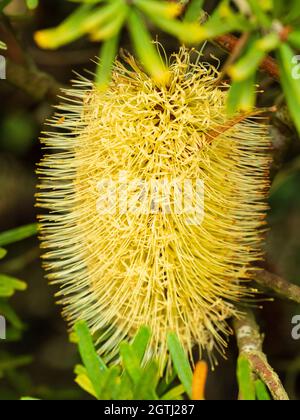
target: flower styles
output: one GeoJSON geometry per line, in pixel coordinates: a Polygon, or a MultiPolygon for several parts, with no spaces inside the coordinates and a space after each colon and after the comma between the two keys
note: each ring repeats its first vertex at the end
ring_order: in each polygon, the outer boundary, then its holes
{"type": "Polygon", "coordinates": [[[269,187],[270,141],[263,117],[241,114],[229,117],[225,110],[229,86],[218,84],[218,71],[211,65],[191,62],[189,51],[183,49],[172,56],[169,68],[169,85],[160,88],[142,71],[133,59],[129,58],[131,69],[117,61],[113,73],[113,78],[108,90],[102,92],[91,82],[81,77],[68,92],[66,100],[51,123],[55,128],[42,139],[47,152],[38,169],[40,179],[38,205],[47,210],[40,217],[42,243],[49,280],[60,287],[58,295],[71,326],[78,319],[85,319],[97,338],[99,353],[107,359],[113,359],[120,341],[135,334],[142,324],[152,329],[152,341],[145,357],[157,356],[163,366],[168,357],[166,336],[171,331],[176,332],[187,353],[191,355],[194,344],[207,351],[212,360],[214,347],[223,353],[230,330],[225,320],[238,314],[236,304],[253,293],[247,283],[251,278],[251,265],[263,258],[262,244],[266,227],[265,219],[267,208],[266,199],[269,187]],[[192,214],[198,196],[186,186],[194,185],[201,180],[203,189],[201,218],[195,219],[178,204],[178,196],[186,190],[192,214]],[[145,200],[145,185],[170,185],[167,203],[145,200]],[[120,195],[129,201],[120,211],[120,195]],[[110,182],[109,194],[103,194],[106,182],[110,182]],[[126,173],[126,186],[119,176],[126,173]]]}

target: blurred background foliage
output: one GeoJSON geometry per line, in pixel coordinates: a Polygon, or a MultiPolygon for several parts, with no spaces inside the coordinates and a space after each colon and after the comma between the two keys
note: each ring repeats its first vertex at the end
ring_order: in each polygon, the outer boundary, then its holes
{"type": "MultiPolygon", "coordinates": [[[[205,40],[210,40],[203,50],[204,60],[216,62],[217,57],[223,70],[220,76],[233,82],[227,108],[231,113],[238,109],[248,111],[256,104],[268,108],[277,105],[278,111],[271,122],[292,140],[280,163],[271,191],[269,220],[271,228],[267,240],[268,263],[275,271],[300,286],[300,144],[297,132],[300,128],[300,76],[297,55],[300,45],[300,9],[298,0],[173,1],[135,0],[128,2],[121,0],[0,0],[0,49],[14,62],[34,70],[37,68],[50,75],[62,85],[67,85],[76,71],[82,74],[85,69],[95,75],[99,88],[104,88],[109,81],[112,61],[119,48],[135,54],[143,64],[146,71],[160,83],[167,79],[166,68],[151,40],[156,39],[162,44],[168,55],[177,50],[181,42],[201,49],[205,40]],[[230,33],[240,39],[230,57],[220,46],[219,37],[230,33]],[[281,73],[273,76],[257,70],[267,55],[277,61],[281,73]],[[100,56],[100,66],[91,61],[100,56]],[[285,100],[290,108],[287,113],[285,100]],[[12,33],[6,31],[8,25],[12,33]]],[[[0,313],[6,313],[9,325],[8,341],[0,341],[0,399],[15,399],[25,395],[48,399],[82,399],[90,397],[74,383],[74,367],[79,361],[76,345],[70,343],[65,325],[54,302],[53,289],[47,285],[39,258],[38,240],[34,234],[35,211],[34,206],[35,178],[35,163],[42,157],[38,137],[45,121],[52,113],[51,104],[46,99],[24,93],[4,80],[0,80],[1,107],[0,112],[0,233],[26,224],[25,231],[12,231],[14,240],[0,239],[0,313]]],[[[265,349],[273,366],[279,373],[292,399],[300,399],[300,343],[291,338],[291,318],[300,312],[299,306],[282,300],[266,301],[257,313],[262,329],[266,332],[265,349]]],[[[238,379],[236,379],[237,348],[233,338],[229,345],[228,360],[220,360],[220,365],[215,372],[209,372],[206,394],[208,399],[237,399],[238,384],[248,373],[243,360],[238,363],[238,379]]],[[[76,367],[77,380],[85,390],[92,390],[86,374],[87,365],[76,367]]],[[[261,384],[253,384],[261,395],[265,392],[261,384]]],[[[254,392],[253,388],[244,392],[254,392]]]]}

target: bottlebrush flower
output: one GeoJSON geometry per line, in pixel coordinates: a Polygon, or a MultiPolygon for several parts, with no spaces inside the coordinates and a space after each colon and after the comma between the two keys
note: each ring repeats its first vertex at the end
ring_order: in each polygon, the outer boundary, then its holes
{"type": "Polygon", "coordinates": [[[270,142],[265,121],[257,116],[240,114],[230,118],[225,111],[229,86],[217,84],[218,72],[211,64],[190,63],[190,53],[184,49],[173,56],[169,68],[169,85],[158,87],[130,57],[131,69],[118,62],[114,68],[113,79],[107,92],[101,91],[91,82],[83,78],[75,82],[74,88],[68,91],[66,102],[58,108],[61,112],[51,122],[54,128],[43,140],[47,154],[39,166],[40,186],[37,205],[47,210],[40,216],[42,240],[49,280],[60,287],[58,295],[64,307],[64,314],[71,325],[78,319],[85,319],[97,337],[98,352],[107,359],[112,359],[121,340],[132,337],[141,325],[148,325],[154,334],[146,357],[156,355],[162,363],[167,359],[166,335],[172,330],[177,333],[187,353],[191,354],[194,345],[198,345],[201,351],[206,349],[211,358],[214,347],[223,353],[230,331],[226,319],[239,314],[235,304],[253,293],[246,282],[251,279],[251,265],[262,258],[262,244],[265,230],[266,198],[269,186],[270,142]],[[187,179],[195,185],[199,179],[204,187],[204,217],[193,220],[193,210],[198,196],[185,185],[187,179]],[[167,202],[144,199],[149,192],[144,185],[171,185],[167,202]],[[189,212],[178,211],[178,196],[186,191],[192,205],[189,212]],[[103,193],[106,184],[110,186],[108,195],[103,193]],[[124,206],[125,196],[129,204],[124,206]]]}

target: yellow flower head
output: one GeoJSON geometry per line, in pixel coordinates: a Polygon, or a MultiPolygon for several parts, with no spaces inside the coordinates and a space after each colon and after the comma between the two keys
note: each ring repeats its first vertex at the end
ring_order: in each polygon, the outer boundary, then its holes
{"type": "Polygon", "coordinates": [[[191,354],[194,344],[211,355],[214,347],[223,352],[230,329],[225,321],[238,313],[235,304],[253,293],[244,282],[251,279],[251,264],[261,259],[267,206],[265,200],[269,185],[268,175],[270,142],[263,119],[243,114],[228,118],[226,111],[228,87],[217,83],[218,72],[211,64],[190,63],[190,53],[183,49],[173,56],[169,68],[170,76],[168,86],[159,87],[130,59],[131,68],[116,62],[109,90],[104,92],[84,78],[76,82],[73,90],[67,91],[67,100],[51,123],[56,128],[43,139],[47,152],[39,167],[40,189],[37,204],[47,210],[41,217],[42,241],[50,280],[60,287],[59,296],[64,306],[64,314],[71,325],[78,319],[85,319],[97,337],[99,353],[107,359],[113,359],[121,339],[133,337],[141,325],[148,325],[154,334],[146,356],[156,355],[163,364],[167,359],[166,335],[172,331],[177,333],[187,353],[191,354]]]}

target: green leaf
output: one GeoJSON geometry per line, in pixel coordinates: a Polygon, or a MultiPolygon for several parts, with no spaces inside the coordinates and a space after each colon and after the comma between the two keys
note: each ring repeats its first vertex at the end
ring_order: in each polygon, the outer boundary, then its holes
{"type": "Polygon", "coordinates": [[[4,42],[0,41],[0,50],[7,50],[7,46],[4,42]]]}
{"type": "MultiPolygon", "coordinates": [[[[128,5],[124,3],[120,7],[117,14],[114,15],[113,19],[111,19],[104,25],[97,28],[90,33],[90,39],[93,41],[97,41],[108,40],[117,36],[118,36],[127,18],[129,11],[128,5]]],[[[115,54],[116,56],[116,49],[115,54]]]]}
{"type": "Polygon", "coordinates": [[[183,385],[178,385],[165,393],[160,399],[163,400],[181,400],[183,399],[183,395],[185,392],[183,385]]]}
{"type": "Polygon", "coordinates": [[[31,356],[26,356],[28,355],[22,356],[12,356],[14,357],[4,354],[0,354],[0,372],[2,372],[17,369],[28,365],[32,363],[33,360],[31,356]]]}
{"type": "Polygon", "coordinates": [[[254,17],[256,18],[260,25],[264,27],[264,28],[268,28],[272,25],[272,21],[271,17],[267,14],[262,6],[263,3],[259,0],[248,0],[248,2],[253,12],[254,17]]]}
{"type": "Polygon", "coordinates": [[[256,400],[255,387],[254,381],[253,378],[252,370],[249,362],[248,359],[243,356],[240,356],[238,360],[237,376],[238,380],[239,390],[241,398],[246,401],[251,400],[251,401],[256,400]]]}
{"type": "Polygon", "coordinates": [[[300,31],[294,31],[289,34],[288,39],[289,43],[295,48],[300,49],[300,31]]]}
{"type": "Polygon", "coordinates": [[[8,304],[6,300],[1,300],[0,298],[0,312],[11,325],[16,329],[20,331],[25,329],[25,326],[17,314],[12,307],[8,304]]]}
{"type": "Polygon", "coordinates": [[[169,73],[165,65],[159,55],[151,40],[151,37],[145,24],[143,18],[139,12],[133,8],[129,14],[128,23],[128,28],[137,54],[142,64],[145,68],[148,73],[152,76],[154,80],[160,84],[164,84],[168,82],[169,78],[169,73]]]}
{"type": "Polygon", "coordinates": [[[256,72],[261,63],[265,57],[267,53],[278,47],[280,42],[279,38],[277,34],[270,34],[258,40],[250,42],[247,52],[239,59],[237,63],[233,65],[229,68],[228,73],[234,81],[242,81],[247,79],[256,72]]]}
{"type": "Polygon", "coordinates": [[[295,55],[293,51],[288,44],[281,44],[278,50],[278,59],[280,68],[281,76],[281,81],[283,88],[287,101],[291,115],[294,121],[294,122],[299,134],[300,132],[300,117],[299,119],[300,111],[300,85],[298,77],[296,77],[295,73],[295,69],[297,69],[294,59],[295,59],[295,55]]]}
{"type": "Polygon", "coordinates": [[[115,0],[108,4],[91,11],[88,15],[84,17],[79,24],[81,29],[82,33],[88,33],[101,28],[103,25],[112,20],[118,15],[123,6],[122,2],[118,0],[115,0]]]}
{"type": "Polygon", "coordinates": [[[283,14],[285,11],[285,7],[286,3],[281,0],[273,0],[273,11],[274,15],[276,18],[280,18],[283,14]]]}
{"type": "Polygon", "coordinates": [[[119,384],[118,380],[119,378],[120,371],[120,367],[118,366],[111,366],[104,374],[104,376],[102,382],[102,387],[100,399],[103,400],[112,400],[112,397],[114,393],[114,391],[119,384]]]}
{"type": "Polygon", "coordinates": [[[8,298],[12,296],[13,296],[16,291],[22,291],[26,290],[27,286],[26,283],[20,280],[10,276],[2,274],[0,274],[0,297],[3,297],[8,298]]]}
{"type": "Polygon", "coordinates": [[[151,17],[160,16],[166,18],[175,18],[181,13],[182,7],[179,3],[172,3],[167,1],[147,0],[134,0],[134,4],[142,11],[147,14],[151,17]]]}
{"type": "Polygon", "coordinates": [[[91,395],[96,398],[97,398],[97,394],[96,394],[93,386],[87,374],[85,367],[81,365],[76,365],[74,373],[75,371],[76,376],[75,381],[83,390],[91,395]]]}
{"type": "Polygon", "coordinates": [[[33,10],[37,8],[39,4],[39,0],[26,0],[27,7],[31,10],[33,10]]]}
{"type": "Polygon", "coordinates": [[[199,43],[203,41],[208,37],[208,33],[204,25],[201,27],[198,23],[194,22],[185,22],[173,19],[170,19],[159,16],[151,16],[151,20],[161,29],[166,32],[178,38],[182,42],[189,44],[195,44],[199,43]]]}
{"type": "Polygon", "coordinates": [[[118,45],[119,39],[118,35],[104,42],[101,48],[100,57],[100,62],[97,68],[96,78],[96,82],[98,87],[102,91],[106,89],[111,79],[111,75],[113,64],[117,54],[118,45]]]}
{"type": "Polygon", "coordinates": [[[174,366],[179,378],[182,383],[184,387],[186,392],[191,399],[192,396],[192,386],[193,374],[191,369],[190,364],[181,344],[176,334],[174,333],[169,333],[167,340],[169,349],[174,366]]]}
{"type": "Polygon", "coordinates": [[[140,363],[142,362],[144,355],[150,340],[151,332],[149,328],[145,326],[140,328],[140,329],[136,335],[131,346],[136,356],[140,363]]]}
{"type": "Polygon", "coordinates": [[[265,384],[260,380],[256,380],[255,383],[255,387],[257,399],[261,401],[267,401],[271,400],[270,395],[265,384]]]}
{"type": "Polygon", "coordinates": [[[92,338],[87,325],[85,321],[80,321],[75,324],[75,330],[78,340],[78,344],[80,355],[87,372],[89,378],[94,388],[96,394],[99,399],[101,395],[103,375],[107,369],[106,365],[98,355],[95,350],[92,338]]]}
{"type": "Polygon", "coordinates": [[[123,372],[123,373],[120,379],[120,383],[118,387],[117,386],[115,390],[113,390],[113,395],[112,395],[114,400],[132,400],[133,398],[133,393],[132,388],[133,390],[133,384],[129,376],[126,372],[123,372]]]}
{"type": "Polygon", "coordinates": [[[231,86],[229,90],[227,102],[227,109],[230,116],[234,115],[235,113],[239,111],[243,112],[247,112],[251,110],[255,106],[256,98],[255,76],[254,74],[245,80],[240,82],[238,81],[234,81],[231,86]]]}
{"type": "Polygon", "coordinates": [[[7,254],[7,252],[4,248],[0,248],[0,260],[4,258],[7,254]]]}
{"type": "Polygon", "coordinates": [[[143,371],[143,373],[136,385],[134,390],[133,397],[136,400],[157,400],[158,397],[155,391],[158,381],[159,377],[158,368],[156,363],[152,361],[146,367],[143,371]]]}
{"type": "Polygon", "coordinates": [[[169,390],[170,390],[172,384],[176,381],[177,377],[177,373],[173,370],[170,374],[169,372],[168,375],[166,375],[161,379],[159,384],[157,390],[158,395],[160,396],[164,394],[169,390]]]}
{"type": "Polygon", "coordinates": [[[122,342],[120,345],[120,352],[124,368],[130,377],[134,384],[138,384],[142,376],[142,369],[140,365],[139,359],[135,353],[131,345],[126,342],[122,342]]]}
{"type": "Polygon", "coordinates": [[[65,45],[74,41],[84,35],[85,31],[82,25],[86,18],[87,18],[92,7],[92,5],[88,4],[83,4],[82,6],[78,7],[76,11],[73,13],[64,21],[57,27],[39,31],[35,33],[34,37],[36,42],[41,48],[48,49],[55,49],[65,45]]]}
{"type": "Polygon", "coordinates": [[[189,4],[186,12],[184,17],[184,21],[189,22],[193,22],[198,21],[199,18],[201,14],[203,5],[204,4],[204,0],[191,0],[189,4]]]}
{"type": "Polygon", "coordinates": [[[285,25],[290,25],[292,24],[296,26],[296,25],[300,23],[296,21],[300,18],[300,15],[299,0],[293,0],[288,2],[284,2],[285,9],[282,13],[280,17],[281,22],[285,25]]]}
{"type": "Polygon", "coordinates": [[[32,224],[24,226],[14,229],[1,233],[0,234],[0,247],[8,245],[28,238],[37,234],[38,230],[38,228],[37,224],[32,224]]]}

